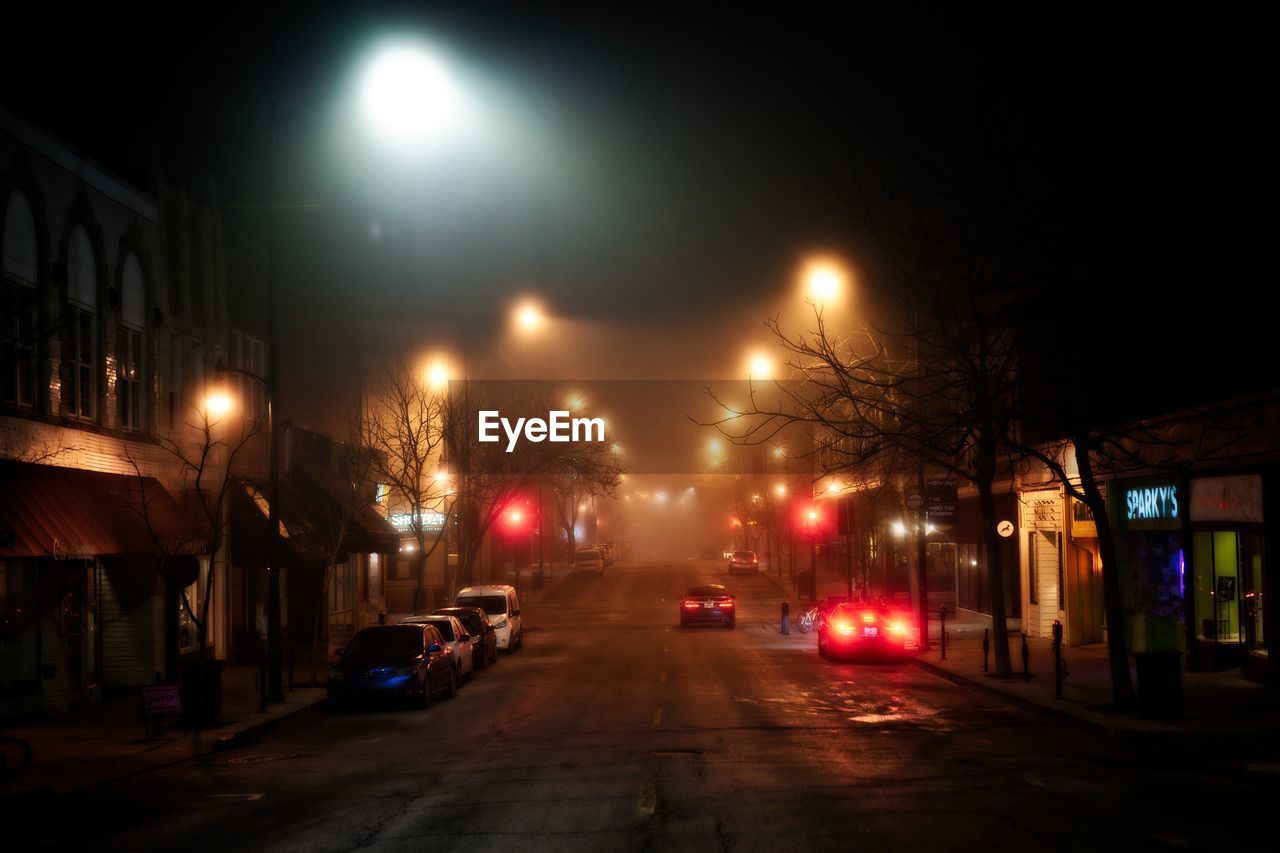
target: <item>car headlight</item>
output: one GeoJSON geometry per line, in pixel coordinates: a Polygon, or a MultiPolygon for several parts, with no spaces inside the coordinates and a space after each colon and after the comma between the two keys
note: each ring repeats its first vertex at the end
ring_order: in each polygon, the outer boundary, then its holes
{"type": "Polygon", "coordinates": [[[506,627],[508,623],[508,619],[504,616],[497,619],[499,620],[493,622],[492,625],[495,629],[500,628],[506,627]]]}

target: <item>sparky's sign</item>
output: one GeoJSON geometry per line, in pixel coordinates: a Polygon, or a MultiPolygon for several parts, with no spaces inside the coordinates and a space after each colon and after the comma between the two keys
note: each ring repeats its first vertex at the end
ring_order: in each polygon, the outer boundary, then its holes
{"type": "Polygon", "coordinates": [[[1126,519],[1130,528],[1163,528],[1176,527],[1180,522],[1179,488],[1174,484],[1162,484],[1125,489],[1126,519]]]}

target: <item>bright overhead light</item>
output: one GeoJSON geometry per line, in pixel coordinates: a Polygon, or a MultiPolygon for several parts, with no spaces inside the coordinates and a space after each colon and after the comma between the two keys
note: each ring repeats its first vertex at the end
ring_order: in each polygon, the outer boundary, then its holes
{"type": "Polygon", "coordinates": [[[513,317],[516,325],[523,333],[533,333],[542,328],[546,321],[546,317],[540,305],[532,301],[526,301],[517,306],[514,311],[513,317]]]}
{"type": "Polygon", "coordinates": [[[397,144],[421,143],[439,135],[441,131],[456,122],[462,104],[456,85],[448,70],[436,55],[419,44],[399,43],[386,46],[377,51],[364,69],[359,86],[359,100],[362,114],[372,130],[382,139],[397,144]]]}

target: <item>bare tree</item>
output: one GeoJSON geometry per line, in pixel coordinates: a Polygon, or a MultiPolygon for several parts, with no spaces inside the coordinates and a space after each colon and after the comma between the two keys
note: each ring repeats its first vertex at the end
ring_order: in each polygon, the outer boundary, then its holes
{"type": "Polygon", "coordinates": [[[436,387],[400,353],[383,364],[381,373],[372,383],[362,410],[353,417],[353,432],[368,455],[373,472],[389,491],[389,501],[407,517],[409,531],[415,540],[414,575],[416,579],[414,608],[421,608],[425,603],[427,561],[443,540],[446,525],[427,524],[430,517],[450,515],[454,502],[443,466],[451,405],[447,389],[436,387]]]}

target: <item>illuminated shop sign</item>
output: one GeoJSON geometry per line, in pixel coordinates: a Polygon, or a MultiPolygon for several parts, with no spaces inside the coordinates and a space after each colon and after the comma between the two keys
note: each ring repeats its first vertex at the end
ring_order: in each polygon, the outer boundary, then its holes
{"type": "Polygon", "coordinates": [[[1160,485],[1146,487],[1127,489],[1125,493],[1126,517],[1128,521],[1176,521],[1180,516],[1177,485],[1160,485]]]}
{"type": "MultiPolygon", "coordinates": [[[[445,517],[442,513],[431,511],[424,511],[419,514],[423,530],[433,531],[443,529],[445,522],[445,517]]],[[[398,514],[391,514],[388,519],[395,529],[402,532],[411,530],[413,516],[409,513],[402,513],[398,514]]]]}

